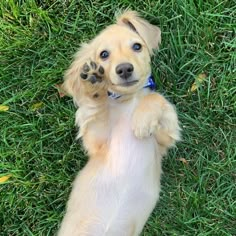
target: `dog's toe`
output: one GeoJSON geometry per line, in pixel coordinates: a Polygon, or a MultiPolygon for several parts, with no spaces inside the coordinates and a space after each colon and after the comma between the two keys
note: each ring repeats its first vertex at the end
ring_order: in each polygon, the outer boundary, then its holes
{"type": "Polygon", "coordinates": [[[84,73],[86,73],[90,71],[90,68],[88,64],[86,62],[83,66],[83,68],[82,68],[84,73]]]}
{"type": "Polygon", "coordinates": [[[93,61],[91,61],[90,64],[91,68],[95,70],[97,69],[97,64],[93,61]]]}
{"type": "Polygon", "coordinates": [[[137,126],[139,127],[134,128],[134,133],[136,137],[140,139],[145,138],[147,138],[151,136],[155,133],[156,130],[158,125],[157,126],[157,122],[152,122],[148,124],[144,124],[137,126]]]}
{"type": "Polygon", "coordinates": [[[101,65],[98,70],[98,71],[102,76],[104,73],[104,69],[101,65]]]}
{"type": "Polygon", "coordinates": [[[80,77],[85,80],[87,79],[88,75],[88,74],[82,72],[81,74],[80,72],[80,77]]]}
{"type": "Polygon", "coordinates": [[[143,117],[140,113],[136,113],[135,115],[134,113],[132,124],[132,129],[134,133],[135,136],[140,139],[145,138],[147,138],[151,136],[155,133],[158,128],[158,119],[153,115],[147,115],[143,117]]]}

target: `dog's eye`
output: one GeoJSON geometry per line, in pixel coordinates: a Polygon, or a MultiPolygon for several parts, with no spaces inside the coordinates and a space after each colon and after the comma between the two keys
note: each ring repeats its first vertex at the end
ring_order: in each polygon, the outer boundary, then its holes
{"type": "Polygon", "coordinates": [[[103,60],[108,58],[109,56],[109,52],[105,50],[100,53],[100,58],[103,59],[103,60]]]}
{"type": "Polygon", "coordinates": [[[136,51],[141,51],[142,47],[143,46],[139,43],[134,43],[132,47],[133,50],[136,51]]]}

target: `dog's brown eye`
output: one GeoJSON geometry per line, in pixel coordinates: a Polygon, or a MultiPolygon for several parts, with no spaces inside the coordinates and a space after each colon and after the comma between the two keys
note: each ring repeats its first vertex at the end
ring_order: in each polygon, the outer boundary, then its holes
{"type": "Polygon", "coordinates": [[[142,49],[142,45],[139,43],[134,43],[132,47],[133,50],[136,51],[140,51],[142,49]]]}
{"type": "Polygon", "coordinates": [[[100,53],[100,58],[103,59],[103,60],[108,58],[109,56],[109,52],[105,50],[100,53]]]}

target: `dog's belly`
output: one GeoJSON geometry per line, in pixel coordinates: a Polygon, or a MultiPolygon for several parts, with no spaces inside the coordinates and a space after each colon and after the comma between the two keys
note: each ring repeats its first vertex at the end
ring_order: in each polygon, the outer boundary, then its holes
{"type": "Polygon", "coordinates": [[[160,189],[161,162],[161,158],[158,152],[155,139],[152,137],[140,140],[135,137],[131,129],[130,120],[129,116],[126,115],[119,120],[115,126],[112,133],[112,139],[110,145],[110,151],[107,162],[106,169],[104,169],[104,182],[108,181],[107,185],[110,191],[112,201],[110,206],[113,205],[112,209],[116,208],[116,212],[111,212],[109,218],[114,217],[114,228],[117,222],[122,221],[132,220],[135,225],[135,230],[138,234],[142,230],[143,226],[154,207],[158,198],[160,189]]]}
{"type": "MultiPolygon", "coordinates": [[[[111,151],[107,165],[107,173],[110,177],[106,179],[106,173],[104,176],[110,187],[110,192],[111,196],[108,198],[112,199],[109,209],[113,209],[116,208],[116,211],[112,211],[108,214],[108,218],[113,220],[113,227],[116,227],[117,222],[133,222],[135,225],[135,232],[140,233],[146,221],[155,205],[159,195],[160,185],[161,162],[156,155],[155,139],[151,138],[144,140],[137,140],[129,130],[125,130],[124,123],[123,123],[118,132],[124,134],[114,135],[113,133],[113,139],[111,143],[111,151]]],[[[103,203],[107,205],[107,201],[103,203]]]]}

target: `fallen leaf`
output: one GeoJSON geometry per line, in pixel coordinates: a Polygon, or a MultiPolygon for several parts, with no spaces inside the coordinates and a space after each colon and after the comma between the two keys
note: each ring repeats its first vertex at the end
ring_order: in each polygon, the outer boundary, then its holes
{"type": "Polygon", "coordinates": [[[207,77],[205,73],[202,73],[198,75],[197,76],[195,79],[195,81],[192,85],[190,89],[191,92],[193,92],[199,88],[201,84],[205,81],[206,77],[207,77]]]}
{"type": "Polygon", "coordinates": [[[43,102],[40,102],[36,103],[32,105],[31,105],[30,109],[33,111],[35,111],[43,107],[44,103],[43,102]]]}
{"type": "Polygon", "coordinates": [[[0,177],[0,184],[3,183],[4,183],[13,175],[8,175],[0,177]]]}
{"type": "Polygon", "coordinates": [[[178,160],[182,162],[183,164],[188,165],[188,161],[184,158],[179,158],[178,160]]]}
{"type": "Polygon", "coordinates": [[[9,110],[9,106],[4,105],[0,105],[0,112],[4,112],[9,110]]]}

